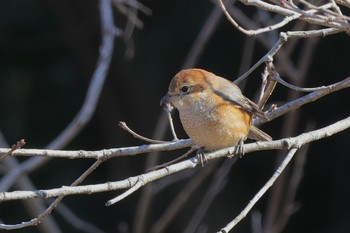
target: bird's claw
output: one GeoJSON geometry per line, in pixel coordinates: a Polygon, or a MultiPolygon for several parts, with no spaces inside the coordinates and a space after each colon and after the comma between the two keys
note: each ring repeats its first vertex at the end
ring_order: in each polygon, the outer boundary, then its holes
{"type": "Polygon", "coordinates": [[[234,151],[232,152],[234,153],[229,155],[226,157],[231,158],[237,155],[241,158],[243,157],[245,152],[244,149],[244,143],[243,139],[240,139],[236,146],[235,147],[234,151]]]}
{"type": "Polygon", "coordinates": [[[207,160],[205,157],[205,152],[204,148],[199,148],[197,151],[197,157],[200,162],[202,166],[203,167],[204,167],[204,163],[208,161],[207,160]]]}

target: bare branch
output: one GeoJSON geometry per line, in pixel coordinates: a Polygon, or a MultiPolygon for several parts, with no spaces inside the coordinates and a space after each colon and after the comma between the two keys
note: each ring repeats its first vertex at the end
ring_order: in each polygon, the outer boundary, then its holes
{"type": "MultiPolygon", "coordinates": [[[[188,147],[192,145],[192,141],[189,139],[183,139],[178,141],[156,144],[146,145],[142,145],[138,146],[107,149],[95,151],[87,151],[81,150],[77,151],[61,150],[50,150],[42,149],[44,150],[34,149],[24,149],[13,152],[13,156],[38,156],[54,158],[84,159],[106,159],[114,157],[129,156],[144,153],[148,153],[158,151],[166,151],[175,150],[188,147]]],[[[0,149],[0,154],[7,153],[8,149],[0,149]]]]}
{"type": "MultiPolygon", "coordinates": [[[[99,192],[111,191],[120,189],[131,188],[141,179],[144,185],[145,184],[184,170],[196,167],[200,162],[195,156],[193,158],[174,164],[162,169],[150,172],[123,180],[101,184],[72,187],[65,187],[47,190],[27,191],[0,192],[0,201],[4,201],[34,198],[48,198],[66,195],[89,194],[99,192]]],[[[266,142],[258,142],[246,144],[244,146],[245,153],[264,150],[276,150],[298,148],[308,143],[328,137],[350,128],[350,117],[344,119],[323,128],[305,133],[295,137],[286,138],[278,140],[266,142]]],[[[234,147],[218,150],[204,155],[207,161],[231,155],[236,148],[234,147]]]]}
{"type": "MultiPolygon", "coordinates": [[[[295,109],[297,109],[301,106],[314,101],[324,96],[342,89],[350,87],[350,77],[347,78],[337,83],[329,85],[330,86],[325,86],[325,88],[321,90],[313,92],[304,96],[289,102],[273,111],[267,115],[270,120],[272,120],[282,115],[295,109]]],[[[257,118],[255,119],[254,120],[254,125],[259,125],[263,123],[263,121],[257,118]]]]}

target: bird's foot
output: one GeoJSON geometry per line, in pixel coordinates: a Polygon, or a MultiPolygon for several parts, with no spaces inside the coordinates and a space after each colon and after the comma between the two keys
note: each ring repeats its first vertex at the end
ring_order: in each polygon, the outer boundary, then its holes
{"type": "Polygon", "coordinates": [[[232,154],[231,153],[226,157],[231,158],[232,158],[237,155],[241,158],[242,158],[245,152],[244,149],[244,140],[242,139],[240,139],[236,146],[235,147],[235,148],[232,154]]]}
{"type": "Polygon", "coordinates": [[[205,159],[205,154],[206,150],[202,147],[200,147],[197,151],[197,158],[200,162],[202,166],[203,167],[204,167],[204,163],[208,162],[207,161],[206,157],[205,159]]]}

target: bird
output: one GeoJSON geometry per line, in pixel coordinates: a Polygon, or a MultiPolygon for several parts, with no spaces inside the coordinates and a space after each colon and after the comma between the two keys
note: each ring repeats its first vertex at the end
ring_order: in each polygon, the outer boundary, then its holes
{"type": "Polygon", "coordinates": [[[221,149],[237,145],[235,153],[243,154],[243,144],[246,139],[249,138],[261,141],[272,141],[271,136],[251,124],[254,116],[258,117],[265,121],[269,120],[266,115],[255,103],[244,96],[238,86],[226,79],[203,69],[191,68],[179,71],[170,82],[167,94],[161,100],[161,107],[169,109],[169,106],[178,110],[181,123],[185,131],[192,140],[195,145],[210,151],[221,149]]]}

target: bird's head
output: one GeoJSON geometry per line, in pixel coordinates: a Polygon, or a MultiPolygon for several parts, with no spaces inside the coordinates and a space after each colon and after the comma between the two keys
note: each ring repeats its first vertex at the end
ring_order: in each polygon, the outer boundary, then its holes
{"type": "Polygon", "coordinates": [[[199,106],[203,106],[204,102],[209,105],[208,101],[213,101],[211,94],[213,93],[213,88],[215,88],[215,80],[217,76],[210,72],[200,69],[185,69],[177,73],[171,81],[169,86],[168,93],[162,98],[161,102],[161,106],[166,109],[170,105],[175,107],[180,111],[198,107],[199,106]]]}

